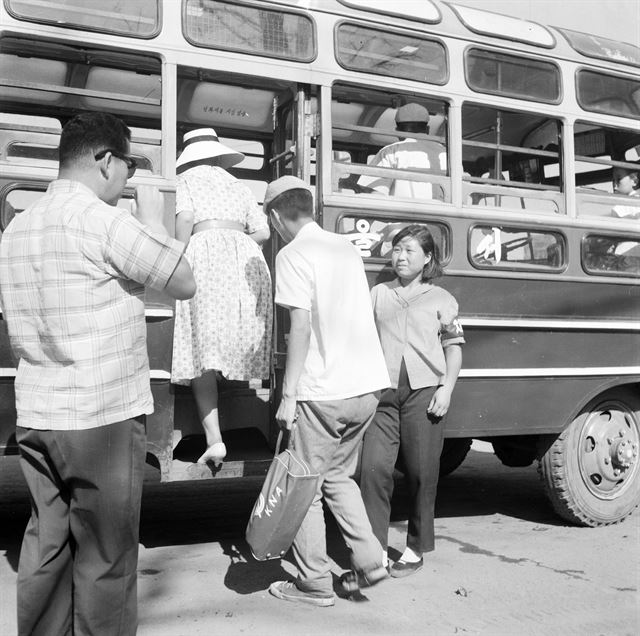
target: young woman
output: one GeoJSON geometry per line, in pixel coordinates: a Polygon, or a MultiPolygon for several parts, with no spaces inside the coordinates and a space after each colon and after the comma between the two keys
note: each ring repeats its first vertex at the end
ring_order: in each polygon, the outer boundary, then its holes
{"type": "Polygon", "coordinates": [[[423,567],[423,553],[434,550],[434,508],[443,438],[444,420],[461,365],[461,346],[464,342],[463,332],[457,320],[458,306],[451,293],[432,284],[431,280],[443,274],[432,235],[424,225],[409,225],[401,230],[392,241],[392,267],[397,277],[392,281],[375,286],[372,291],[375,318],[391,381],[391,387],[382,394],[375,417],[364,436],[360,482],[361,492],[374,532],[384,550],[383,559],[387,562],[387,542],[393,486],[393,472],[399,453],[405,468],[405,477],[411,501],[406,547],[401,558],[389,568],[392,577],[404,577],[423,567]]]}
{"type": "Polygon", "coordinates": [[[227,452],[221,436],[218,413],[218,377],[244,381],[269,377],[272,306],[271,279],[260,245],[269,238],[268,221],[248,187],[229,173],[228,168],[242,161],[245,156],[219,143],[214,129],[206,128],[184,134],[184,148],[177,161],[176,210],[176,237],[187,245],[185,254],[192,268],[197,285],[196,295],[190,300],[176,302],[172,371],[172,382],[191,385],[206,437],[207,449],[197,462],[220,464],[227,452]]]}

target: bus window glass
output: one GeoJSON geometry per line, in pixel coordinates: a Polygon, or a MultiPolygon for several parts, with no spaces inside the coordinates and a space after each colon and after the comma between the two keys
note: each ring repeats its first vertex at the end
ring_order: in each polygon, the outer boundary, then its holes
{"type": "MultiPolygon", "coordinates": [[[[20,187],[11,189],[4,193],[0,198],[0,231],[4,231],[9,223],[15,216],[34,203],[45,194],[47,184],[40,185],[27,188],[20,187]]],[[[132,213],[134,207],[134,193],[132,189],[128,189],[115,205],[132,213]]]]}
{"type": "Polygon", "coordinates": [[[600,216],[620,218],[640,218],[640,131],[606,126],[583,121],[575,123],[574,134],[576,194],[578,216],[600,216]]]}
{"type": "Polygon", "coordinates": [[[332,179],[333,191],[348,194],[401,198],[428,203],[450,201],[451,191],[448,162],[447,105],[443,100],[341,86],[335,86],[332,103],[333,164],[332,179]],[[400,109],[408,104],[416,105],[422,121],[416,123],[415,132],[401,132],[395,120],[400,109]]]}
{"type": "Polygon", "coordinates": [[[6,0],[6,5],[10,13],[20,19],[43,23],[49,23],[58,26],[82,29],[142,38],[154,37],[160,30],[159,0],[128,0],[124,3],[120,0],[100,0],[100,2],[89,3],[85,0],[27,0],[6,0]]]}
{"type": "Polygon", "coordinates": [[[3,158],[8,161],[39,163],[52,160],[51,148],[57,145],[61,124],[78,112],[93,111],[109,112],[122,118],[132,128],[131,151],[138,161],[140,168],[157,174],[161,172],[160,130],[161,102],[161,67],[159,59],[150,56],[30,40],[4,36],[0,41],[0,103],[2,146],[3,158]],[[45,116],[56,125],[41,125],[35,122],[45,116]],[[28,121],[17,122],[16,117],[26,118],[25,112],[30,113],[28,121]]]}
{"type": "Polygon", "coordinates": [[[401,34],[388,30],[382,30],[351,23],[341,23],[336,30],[336,56],[339,64],[346,69],[441,85],[447,82],[448,76],[446,49],[441,42],[415,35],[401,34]]]}
{"type": "Polygon", "coordinates": [[[464,187],[465,201],[467,205],[517,209],[533,213],[564,213],[561,191],[560,148],[560,121],[545,115],[504,110],[473,104],[465,104],[462,110],[464,187]]]}
{"type": "Polygon", "coordinates": [[[637,66],[640,66],[640,47],[635,45],[615,40],[605,38],[591,34],[584,33],[562,28],[557,29],[562,33],[572,47],[578,52],[592,58],[625,63],[637,66]]]}
{"type": "Polygon", "coordinates": [[[578,102],[584,110],[610,115],[628,117],[640,120],[640,81],[634,78],[618,76],[582,69],[577,71],[576,89],[578,102]]]}
{"type": "Polygon", "coordinates": [[[588,273],[593,274],[620,276],[631,276],[636,277],[640,276],[640,240],[627,237],[619,237],[600,235],[589,235],[582,241],[582,262],[584,270],[588,273]]]}
{"type": "Polygon", "coordinates": [[[465,75],[467,83],[471,89],[477,92],[547,103],[559,103],[561,95],[561,82],[559,69],[556,64],[538,59],[501,53],[495,51],[472,48],[465,53],[465,75]]]}
{"type": "MultiPolygon", "coordinates": [[[[374,258],[391,259],[392,240],[399,231],[406,226],[420,222],[416,220],[399,221],[395,218],[381,218],[376,216],[352,215],[345,215],[340,218],[336,229],[337,233],[345,235],[352,243],[363,258],[374,258]]],[[[446,262],[449,257],[449,232],[446,225],[439,223],[425,223],[432,235],[441,262],[446,262]]]]}
{"type": "Polygon", "coordinates": [[[564,267],[566,250],[564,237],[560,233],[526,228],[494,226],[484,225],[472,227],[469,237],[469,248],[470,260],[474,267],[481,268],[516,270],[548,270],[559,271],[564,267]]]}
{"type": "Polygon", "coordinates": [[[239,3],[214,0],[186,0],[184,4],[183,27],[185,36],[188,41],[197,46],[236,51],[243,53],[308,62],[314,59],[316,52],[314,28],[312,20],[303,14],[271,8],[260,8],[239,3]]]}

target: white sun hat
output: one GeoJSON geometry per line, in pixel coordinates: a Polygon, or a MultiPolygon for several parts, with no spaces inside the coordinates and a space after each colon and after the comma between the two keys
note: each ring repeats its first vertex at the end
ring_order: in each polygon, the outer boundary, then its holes
{"type": "Polygon", "coordinates": [[[175,165],[179,172],[181,168],[186,169],[190,164],[201,161],[205,159],[215,159],[214,165],[227,169],[241,162],[244,158],[243,154],[226,146],[219,141],[216,131],[212,128],[201,128],[185,133],[183,139],[183,149],[175,165]]]}

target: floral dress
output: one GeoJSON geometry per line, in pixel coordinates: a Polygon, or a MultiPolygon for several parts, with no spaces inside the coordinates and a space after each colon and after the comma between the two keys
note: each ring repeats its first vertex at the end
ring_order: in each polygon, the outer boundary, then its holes
{"type": "MultiPolygon", "coordinates": [[[[272,291],[270,274],[260,246],[245,233],[235,229],[213,228],[192,234],[185,255],[192,268],[197,287],[196,295],[190,300],[176,302],[172,370],[172,383],[187,384],[207,370],[218,370],[226,379],[234,380],[269,378],[272,319],[272,291]]],[[[267,220],[248,187],[221,168],[201,164],[178,176],[176,194],[176,214],[190,209],[194,214],[194,223],[212,219],[240,223],[249,234],[268,226],[267,220]]]]}

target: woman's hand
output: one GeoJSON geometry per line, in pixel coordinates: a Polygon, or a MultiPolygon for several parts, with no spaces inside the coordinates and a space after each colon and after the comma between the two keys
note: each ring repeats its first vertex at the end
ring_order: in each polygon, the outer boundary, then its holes
{"type": "Polygon", "coordinates": [[[437,417],[443,417],[447,412],[450,404],[452,391],[444,386],[439,386],[436,390],[428,406],[427,412],[437,417]]]}

